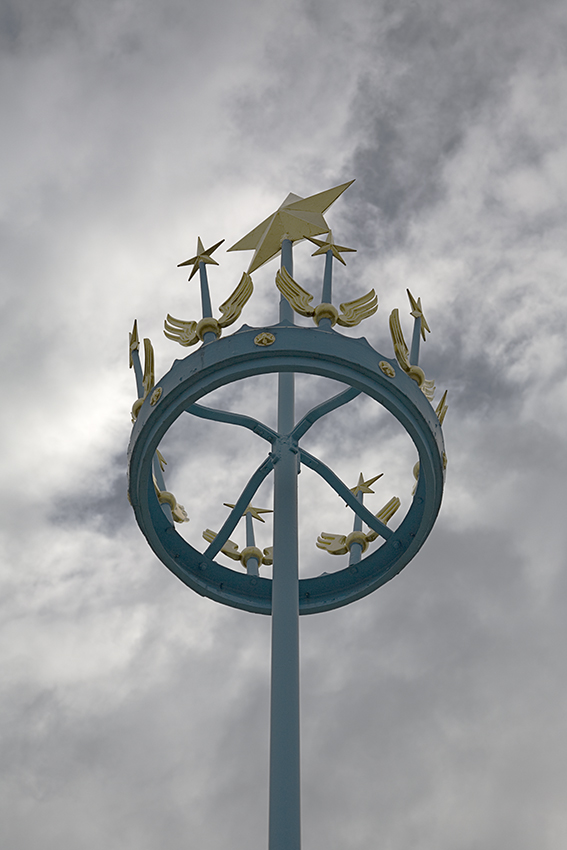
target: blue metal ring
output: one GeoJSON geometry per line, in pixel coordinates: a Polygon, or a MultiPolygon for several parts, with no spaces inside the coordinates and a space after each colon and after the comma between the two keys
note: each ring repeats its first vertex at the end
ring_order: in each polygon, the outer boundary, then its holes
{"type": "Polygon", "coordinates": [[[212,391],[226,384],[255,375],[288,371],[324,376],[358,389],[388,409],[406,430],[416,446],[420,461],[419,479],[412,503],[401,525],[382,545],[354,566],[321,576],[298,581],[300,614],[318,613],[345,605],[372,592],[398,574],[416,554],[432,529],[441,504],[444,480],[444,445],[441,427],[433,409],[415,382],[402,371],[396,361],[383,356],[373,349],[365,339],[353,339],[331,330],[299,327],[281,324],[262,328],[244,327],[229,337],[206,344],[183,360],[177,360],[156,386],[163,390],[159,401],[152,407],[149,397],[145,400],[134,426],[128,452],[129,497],[139,526],[158,558],[180,579],[199,594],[227,605],[257,613],[271,614],[271,579],[250,576],[222,566],[198,551],[181,537],[167,519],[157,499],[152,480],[152,459],[163,435],[187,408],[212,391]],[[275,335],[273,344],[263,347],[254,343],[261,332],[275,335]],[[385,360],[395,371],[393,378],[386,375],[378,365],[385,360]]]}

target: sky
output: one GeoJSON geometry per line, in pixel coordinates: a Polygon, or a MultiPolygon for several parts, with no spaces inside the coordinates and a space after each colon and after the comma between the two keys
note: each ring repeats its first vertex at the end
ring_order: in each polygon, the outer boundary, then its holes
{"type": "MultiPolygon", "coordinates": [[[[136,385],[128,364],[128,335],[134,319],[154,345],[158,378],[188,352],[162,336],[164,316],[199,319],[198,287],[177,264],[194,254],[198,235],[207,246],[226,238],[208,275],[216,308],[235,287],[251,255],[224,251],[282,204],[289,191],[304,197],[356,178],[326,216],[337,243],[358,249],[335,274],[336,304],[376,288],[379,312],[351,332],[392,358],[387,316],[398,306],[407,338],[412,330],[405,288],[421,298],[430,330],[420,363],[450,403],[444,426],[448,462],[446,488],[439,518],[423,549],[394,581],[349,607],[301,620],[302,797],[304,850],[562,850],[567,844],[566,500],[566,385],[567,10],[560,0],[397,0],[275,0],[207,3],[136,0],[3,0],[0,10],[0,93],[3,114],[0,214],[3,377],[1,574],[0,831],[9,850],[158,850],[245,850],[267,846],[270,618],[230,609],[192,593],[157,560],[137,527],[126,497],[126,457],[136,385]]],[[[217,528],[263,452],[253,437],[185,418],[163,440],[168,485],[190,514],[181,532],[197,545],[204,527],[217,528]]],[[[416,450],[401,429],[366,398],[314,429],[307,444],[348,483],[384,472],[365,504],[376,511],[395,494],[409,506],[416,450]]],[[[341,566],[313,543],[322,530],[346,534],[351,519],[338,499],[307,471],[301,477],[301,572],[309,576],[341,566]]],[[[274,422],[274,381],[269,377],[218,391],[218,401],[274,422]]],[[[253,274],[255,291],[240,321],[259,327],[278,321],[274,260],[253,274]]],[[[320,286],[322,263],[303,242],[295,248],[295,278],[313,293],[320,286]]],[[[298,415],[335,390],[327,381],[298,379],[298,415]]],[[[257,494],[261,507],[271,507],[270,483],[257,494]]],[[[269,546],[270,518],[258,537],[269,546]]]]}

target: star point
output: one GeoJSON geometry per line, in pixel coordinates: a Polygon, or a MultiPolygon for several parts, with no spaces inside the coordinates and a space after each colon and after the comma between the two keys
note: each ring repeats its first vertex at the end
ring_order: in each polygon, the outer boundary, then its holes
{"type": "MultiPolygon", "coordinates": [[[[273,510],[254,507],[250,504],[249,504],[243,513],[243,515],[250,514],[253,518],[265,523],[265,520],[259,515],[265,513],[273,513],[273,510]]],[[[222,503],[226,506],[233,509],[236,505],[228,503],[222,503]]]]}
{"type": "Polygon", "coordinates": [[[411,293],[409,289],[406,290],[409,298],[412,309],[410,315],[417,319],[417,318],[421,318],[421,334],[424,341],[425,341],[425,331],[430,332],[430,329],[424,316],[420,297],[416,300],[411,293]]]}
{"type": "Polygon", "coordinates": [[[229,251],[244,250],[254,250],[254,255],[248,269],[250,274],[280,253],[282,240],[286,238],[293,242],[330,232],[323,215],[332,204],[354,181],[348,182],[305,198],[290,193],[279,208],[270,216],[227,250],[229,251]]]}
{"type": "Polygon", "coordinates": [[[193,268],[189,277],[189,281],[195,275],[199,268],[200,263],[219,265],[216,260],[212,259],[211,254],[225,241],[224,238],[209,248],[205,249],[201,240],[198,236],[197,243],[197,254],[193,257],[179,264],[178,267],[193,265],[193,268]]]}
{"type": "Polygon", "coordinates": [[[313,256],[321,255],[325,254],[330,250],[335,258],[339,260],[342,264],[347,265],[341,254],[343,252],[356,252],[356,249],[349,248],[344,246],[340,246],[333,242],[331,230],[329,231],[327,240],[321,240],[311,237],[307,237],[307,239],[319,247],[312,255],[313,256]]]}
{"type": "Polygon", "coordinates": [[[367,494],[372,494],[375,492],[369,486],[382,477],[383,473],[380,474],[367,480],[364,480],[363,472],[361,472],[356,486],[353,488],[351,488],[351,492],[356,496],[360,493],[367,494]]]}

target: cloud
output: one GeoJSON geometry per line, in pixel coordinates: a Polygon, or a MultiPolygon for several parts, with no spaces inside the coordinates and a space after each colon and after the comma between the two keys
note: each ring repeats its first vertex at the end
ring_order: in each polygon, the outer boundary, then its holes
{"type": "MultiPolygon", "coordinates": [[[[405,289],[421,297],[431,330],[420,363],[450,402],[444,427],[449,467],[444,503],[436,527],[420,554],[395,581],[351,607],[302,620],[303,828],[306,848],[436,847],[463,850],[484,846],[554,850],[565,845],[563,712],[565,413],[565,77],[563,4],[410,2],[196,4],[46,2],[3,4],[0,22],[4,148],[0,229],[2,252],[2,350],[4,369],[2,585],[2,817],[6,847],[113,847],[258,847],[267,840],[270,620],[219,606],[190,592],[158,562],[136,527],[125,496],[126,453],[135,388],[125,357],[133,318],[155,346],[157,375],[189,352],[162,337],[163,317],[199,318],[199,290],[176,265],[193,252],[197,237],[230,245],[274,210],[290,191],[306,196],[356,176],[356,182],[327,216],[338,242],[359,249],[334,276],[336,303],[376,288],[381,302],[377,315],[352,331],[390,358],[389,312],[398,306],[406,338],[412,333],[405,289]]],[[[217,528],[267,446],[253,436],[185,417],[164,440],[168,484],[192,516],[182,533],[199,543],[204,527],[217,528]]],[[[305,443],[349,481],[385,471],[367,504],[376,510],[395,493],[409,506],[415,450],[408,438],[368,400],[359,399],[314,428],[305,443]]],[[[315,548],[321,530],[348,531],[353,518],[334,495],[306,469],[301,473],[302,569],[311,576],[343,564],[315,548]]],[[[274,423],[274,380],[268,377],[219,390],[214,401],[274,423]]],[[[255,292],[242,321],[260,326],[277,320],[274,262],[254,274],[255,292]]],[[[235,286],[249,257],[222,252],[209,277],[215,309],[235,286]]],[[[317,293],[323,266],[304,243],[295,249],[296,278],[317,293]]],[[[301,377],[297,383],[298,415],[337,388],[301,377]]],[[[257,494],[261,506],[270,507],[270,482],[257,494]]],[[[263,546],[270,543],[270,523],[257,529],[263,546]]]]}

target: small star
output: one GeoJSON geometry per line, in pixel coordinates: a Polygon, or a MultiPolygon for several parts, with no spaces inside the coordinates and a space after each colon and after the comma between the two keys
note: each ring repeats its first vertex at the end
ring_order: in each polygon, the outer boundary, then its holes
{"type": "Polygon", "coordinates": [[[311,237],[307,237],[308,240],[319,246],[319,248],[311,255],[313,256],[326,254],[331,249],[333,256],[346,266],[346,262],[342,257],[340,252],[356,252],[356,249],[353,249],[335,244],[332,239],[332,234],[330,230],[326,241],[321,240],[311,237]]]}
{"type": "MultiPolygon", "coordinates": [[[[243,513],[244,516],[248,513],[254,518],[262,522],[266,521],[259,515],[265,513],[271,513],[274,511],[267,509],[262,509],[253,507],[250,503],[243,513]]],[[[223,503],[226,506],[230,508],[234,508],[235,504],[223,503]]]]}
{"type": "Polygon", "coordinates": [[[269,217],[251,231],[228,250],[255,250],[254,254],[247,273],[251,273],[280,253],[282,240],[287,238],[293,242],[306,238],[330,232],[323,215],[332,204],[354,181],[346,183],[306,198],[290,193],[279,208],[269,217]]]}
{"type": "Polygon", "coordinates": [[[414,318],[421,318],[421,334],[424,341],[426,340],[425,332],[431,332],[423,314],[420,297],[416,301],[409,290],[407,288],[407,292],[412,309],[410,313],[414,318]]]}
{"type": "Polygon", "coordinates": [[[212,264],[219,265],[214,259],[212,259],[211,255],[225,240],[221,240],[211,247],[205,250],[200,238],[197,239],[197,255],[177,265],[177,267],[187,266],[193,264],[193,268],[189,277],[189,281],[193,277],[199,268],[199,264],[202,262],[206,264],[212,264]]]}
{"type": "Polygon", "coordinates": [[[359,493],[366,493],[371,494],[375,492],[369,486],[381,477],[382,477],[383,473],[365,481],[362,473],[360,473],[359,478],[357,484],[351,491],[355,497],[359,493]]]}

